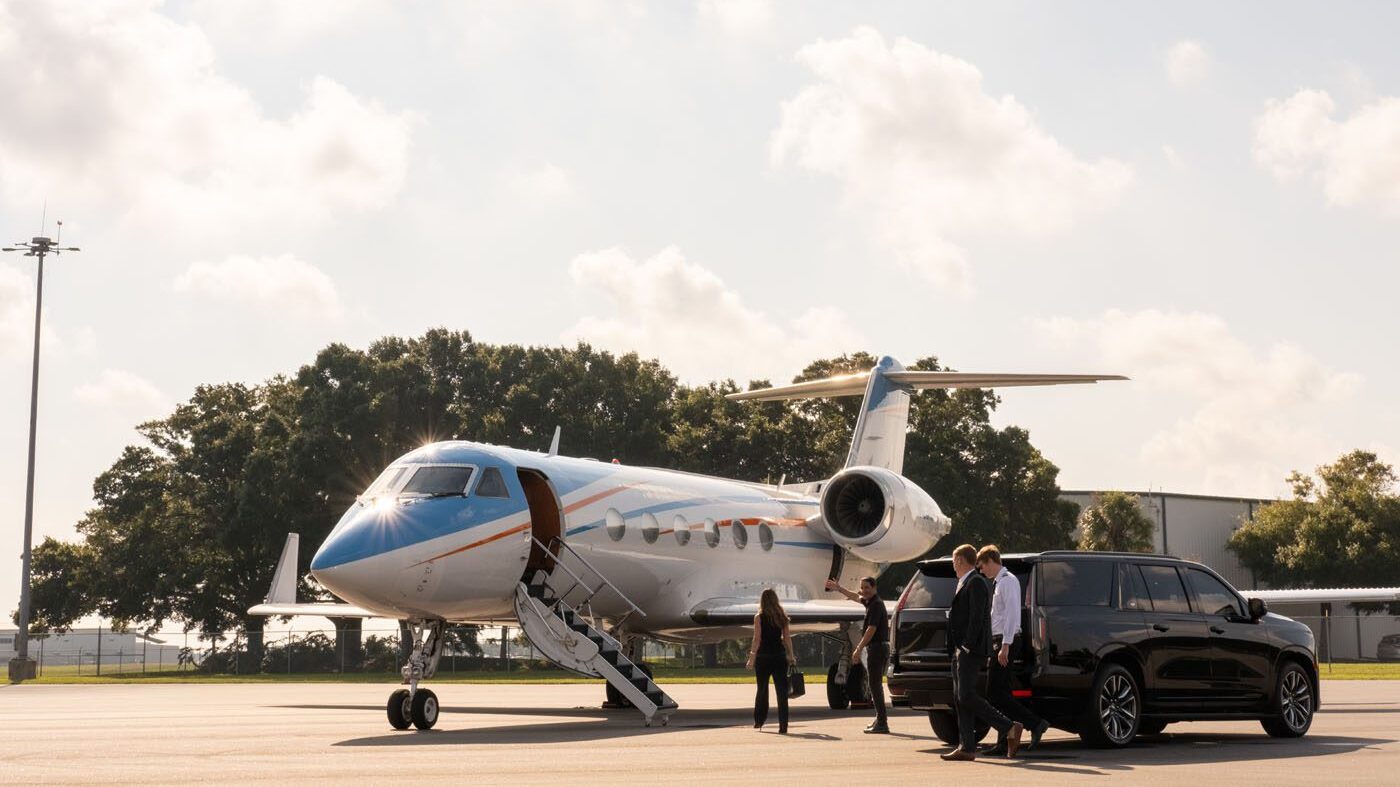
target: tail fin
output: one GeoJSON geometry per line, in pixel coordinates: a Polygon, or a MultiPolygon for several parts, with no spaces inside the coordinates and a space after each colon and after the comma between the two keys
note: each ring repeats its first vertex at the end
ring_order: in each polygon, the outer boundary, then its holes
{"type": "Polygon", "coordinates": [[[885,355],[870,371],[727,395],[730,400],[784,400],[857,395],[863,393],[865,398],[855,430],[846,466],[866,465],[881,467],[901,474],[907,427],[910,392],[924,389],[993,388],[1074,384],[1091,384],[1101,381],[1129,379],[1118,375],[993,373],[906,370],[894,359],[885,355]]]}

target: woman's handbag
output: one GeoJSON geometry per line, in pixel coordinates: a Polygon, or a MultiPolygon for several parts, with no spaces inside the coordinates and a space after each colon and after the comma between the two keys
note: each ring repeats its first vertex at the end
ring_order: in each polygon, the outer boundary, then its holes
{"type": "Polygon", "coordinates": [[[788,671],[789,695],[790,698],[798,698],[803,696],[806,692],[804,675],[801,671],[795,670],[790,667],[788,671]]]}

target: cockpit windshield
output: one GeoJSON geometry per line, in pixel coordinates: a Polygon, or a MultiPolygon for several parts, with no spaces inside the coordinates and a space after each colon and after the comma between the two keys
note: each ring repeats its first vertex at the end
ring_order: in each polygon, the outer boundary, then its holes
{"type": "Polygon", "coordinates": [[[382,472],[362,495],[360,499],[371,499],[391,492],[397,485],[409,468],[404,466],[391,466],[382,472]]]}
{"type": "Polygon", "coordinates": [[[474,468],[467,466],[428,466],[419,466],[399,494],[431,496],[464,495],[474,468]]]}

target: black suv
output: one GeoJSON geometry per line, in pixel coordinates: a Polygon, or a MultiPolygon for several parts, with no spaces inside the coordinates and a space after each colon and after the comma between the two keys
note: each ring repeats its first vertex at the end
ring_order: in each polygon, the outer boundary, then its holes
{"type": "MultiPolygon", "coordinates": [[[[1173,721],[1258,719],[1271,737],[1298,737],[1307,733],[1320,700],[1313,633],[1304,625],[1268,611],[1261,599],[1246,600],[1207,566],[1173,557],[1132,553],[1047,552],[1004,556],[1004,566],[1021,581],[1023,601],[1020,646],[1012,651],[1013,695],[1052,725],[1076,733],[1093,746],[1124,746],[1140,734],[1156,734],[1173,721]]],[[[922,562],[898,602],[892,622],[895,644],[889,674],[891,693],[903,693],[912,709],[927,710],[934,733],[947,743],[958,742],[946,634],[947,614],[957,583],[950,558],[922,562]]]]}

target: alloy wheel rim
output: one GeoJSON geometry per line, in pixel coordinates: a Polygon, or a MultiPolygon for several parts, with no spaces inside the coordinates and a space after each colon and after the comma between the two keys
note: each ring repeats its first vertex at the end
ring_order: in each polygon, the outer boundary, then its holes
{"type": "Polygon", "coordinates": [[[1115,674],[1106,679],[1100,694],[1100,723],[1103,730],[1115,743],[1123,743],[1132,736],[1138,713],[1137,697],[1130,681],[1122,675],[1115,674]]]}
{"type": "Polygon", "coordinates": [[[1311,689],[1306,678],[1297,669],[1289,671],[1284,677],[1281,694],[1281,707],[1283,720],[1294,731],[1304,729],[1310,717],[1312,707],[1311,696],[1311,689]]]}

